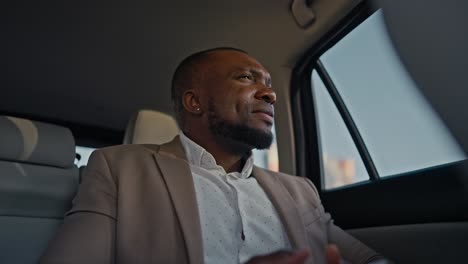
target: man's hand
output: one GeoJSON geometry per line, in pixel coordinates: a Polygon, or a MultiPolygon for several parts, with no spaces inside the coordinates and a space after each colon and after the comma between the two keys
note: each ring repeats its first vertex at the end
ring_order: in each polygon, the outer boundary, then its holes
{"type": "Polygon", "coordinates": [[[325,254],[327,262],[327,264],[340,264],[341,257],[340,256],[339,251],[336,245],[332,244],[328,246],[327,247],[325,254]]]}
{"type": "Polygon", "coordinates": [[[282,250],[267,255],[257,256],[250,259],[246,264],[304,264],[309,254],[309,250],[288,251],[282,250]]]}
{"type": "MultiPolygon", "coordinates": [[[[307,259],[309,255],[309,250],[299,250],[297,251],[278,251],[267,255],[257,256],[250,259],[246,264],[304,264],[307,259]]],[[[325,253],[327,264],[340,264],[340,260],[341,258],[337,246],[332,244],[327,247],[325,253]]]]}

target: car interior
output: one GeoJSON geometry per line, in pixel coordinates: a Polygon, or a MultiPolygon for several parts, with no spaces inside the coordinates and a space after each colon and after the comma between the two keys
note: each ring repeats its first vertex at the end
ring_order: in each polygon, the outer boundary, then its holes
{"type": "Polygon", "coordinates": [[[38,1],[13,1],[6,3],[2,13],[2,86],[0,98],[0,263],[36,263],[61,224],[65,213],[70,209],[89,155],[94,149],[121,144],[163,144],[179,133],[171,101],[171,81],[173,72],[182,59],[195,52],[216,47],[231,47],[243,49],[263,64],[271,74],[276,95],[274,132],[276,139],[271,149],[254,153],[256,165],[310,179],[318,189],[325,208],[332,216],[336,224],[395,263],[453,263],[464,262],[468,239],[468,163],[465,154],[468,148],[468,116],[464,110],[468,95],[464,70],[468,67],[466,26],[468,5],[450,0],[443,4],[434,0],[390,1],[346,0],[234,1],[91,1],[78,2],[38,1]]]}

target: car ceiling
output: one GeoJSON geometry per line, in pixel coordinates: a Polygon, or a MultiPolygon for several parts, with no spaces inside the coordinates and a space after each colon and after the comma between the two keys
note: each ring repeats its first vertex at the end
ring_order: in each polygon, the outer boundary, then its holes
{"type": "MultiPolygon", "coordinates": [[[[289,73],[303,53],[341,18],[349,12],[359,1],[336,0],[332,1],[327,0],[313,1],[311,7],[318,19],[305,30],[297,25],[290,11],[291,1],[244,0],[234,1],[207,0],[203,1],[86,1],[12,1],[4,10],[2,26],[3,38],[1,46],[3,71],[2,76],[3,81],[0,112],[31,116],[41,119],[61,121],[119,131],[123,131],[130,116],[138,109],[149,108],[171,113],[170,84],[172,73],[179,61],[193,52],[218,46],[231,46],[246,50],[264,64],[272,73],[277,93],[285,95],[279,107],[288,108],[289,73]],[[284,68],[288,69],[284,75],[284,68]]],[[[286,121],[286,115],[279,118],[286,121]]]]}

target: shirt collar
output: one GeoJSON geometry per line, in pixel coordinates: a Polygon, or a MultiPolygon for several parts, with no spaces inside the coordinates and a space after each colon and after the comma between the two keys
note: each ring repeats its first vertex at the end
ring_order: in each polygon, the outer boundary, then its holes
{"type": "MultiPolygon", "coordinates": [[[[199,167],[203,168],[207,170],[215,170],[222,171],[225,175],[226,173],[223,167],[219,166],[216,162],[215,158],[207,151],[203,147],[199,145],[189,138],[181,131],[179,134],[181,142],[184,148],[188,161],[190,165],[199,167]]],[[[244,165],[239,177],[246,178],[250,177],[253,167],[253,157],[251,153],[245,162],[244,165]]]]}

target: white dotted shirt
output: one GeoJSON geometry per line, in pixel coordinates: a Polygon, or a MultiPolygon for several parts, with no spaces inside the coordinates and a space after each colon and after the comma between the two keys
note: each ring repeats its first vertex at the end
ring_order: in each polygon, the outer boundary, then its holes
{"type": "Polygon", "coordinates": [[[292,249],[288,238],[275,208],[255,178],[251,176],[253,165],[253,159],[251,155],[247,160],[241,173],[237,172],[227,173],[221,166],[217,165],[213,156],[203,148],[181,133],[180,138],[188,159],[193,177],[200,219],[203,242],[204,260],[206,264],[215,263],[244,263],[254,256],[267,254],[280,249],[292,249]]]}

